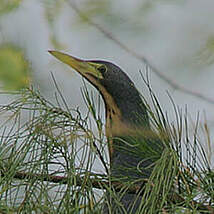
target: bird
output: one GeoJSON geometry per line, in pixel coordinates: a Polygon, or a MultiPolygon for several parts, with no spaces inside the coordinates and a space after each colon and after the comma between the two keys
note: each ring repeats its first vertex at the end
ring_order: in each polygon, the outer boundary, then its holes
{"type": "MultiPolygon", "coordinates": [[[[141,95],[128,75],[116,64],[102,60],[84,60],[56,50],[51,50],[48,52],[65,64],[69,65],[96,88],[103,98],[105,110],[105,130],[107,139],[110,161],[110,176],[122,182],[134,182],[143,179],[148,179],[152,172],[155,161],[159,159],[162,151],[163,151],[163,146],[158,139],[151,127],[149,115],[147,106],[144,102],[141,95]]],[[[103,209],[103,213],[123,214],[124,213],[136,213],[140,208],[141,200],[140,196],[134,193],[124,192],[126,193],[117,193],[117,203],[115,197],[108,196],[103,209]]]]}

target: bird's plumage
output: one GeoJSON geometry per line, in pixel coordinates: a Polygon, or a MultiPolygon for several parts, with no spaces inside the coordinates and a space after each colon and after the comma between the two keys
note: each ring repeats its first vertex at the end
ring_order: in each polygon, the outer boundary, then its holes
{"type": "Polygon", "coordinates": [[[102,95],[107,108],[112,108],[112,103],[104,93],[108,93],[112,98],[116,106],[119,110],[121,115],[121,119],[126,123],[132,126],[148,126],[149,122],[148,121],[148,117],[144,103],[142,101],[141,97],[134,84],[127,75],[127,74],[122,71],[120,67],[110,62],[94,60],[90,62],[92,62],[104,65],[106,66],[106,71],[102,72],[103,79],[97,79],[99,85],[95,86],[102,95]],[[100,84],[104,89],[101,89],[100,84]]]}
{"type": "MultiPolygon", "coordinates": [[[[155,133],[150,129],[149,118],[146,106],[142,100],[140,94],[126,73],[121,70],[121,68],[114,64],[109,62],[97,60],[81,60],[71,56],[55,51],[51,51],[50,53],[76,70],[94,86],[99,91],[103,98],[105,104],[106,118],[106,134],[108,139],[110,158],[110,172],[112,177],[118,179],[122,182],[133,181],[144,178],[148,178],[152,171],[154,162],[159,158],[160,152],[163,148],[161,143],[156,138],[155,133]]],[[[140,197],[135,194],[126,193],[123,195],[118,194],[121,207],[109,196],[104,209],[104,213],[135,213],[140,204],[141,200],[140,197]],[[111,205],[111,212],[107,204],[111,205]]]]}

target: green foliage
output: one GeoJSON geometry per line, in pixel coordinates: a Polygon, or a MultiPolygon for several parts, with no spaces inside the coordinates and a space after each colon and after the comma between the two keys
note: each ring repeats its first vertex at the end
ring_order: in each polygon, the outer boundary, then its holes
{"type": "Polygon", "coordinates": [[[208,38],[204,45],[199,51],[197,54],[197,59],[199,60],[199,64],[204,65],[210,65],[214,63],[214,37],[212,36],[208,38]]]}
{"type": "Polygon", "coordinates": [[[0,46],[0,80],[3,85],[3,89],[8,90],[18,90],[28,86],[29,82],[30,78],[29,80],[30,67],[29,63],[26,59],[23,53],[23,50],[18,48],[11,45],[4,45],[0,46]]]}
{"type": "MultiPolygon", "coordinates": [[[[102,203],[109,193],[119,207],[118,191],[124,194],[128,191],[133,191],[142,198],[139,213],[207,213],[214,203],[213,192],[213,174],[210,169],[206,155],[197,137],[198,121],[195,126],[195,132],[192,140],[189,136],[187,116],[183,118],[180,112],[175,107],[176,123],[170,123],[163,112],[157,99],[149,88],[153,102],[154,112],[147,106],[156,136],[166,145],[164,151],[150,148],[150,154],[154,154],[154,168],[149,179],[128,180],[124,182],[110,177],[105,174],[96,173],[95,161],[99,162],[108,171],[109,166],[106,160],[106,148],[105,137],[103,133],[103,125],[99,112],[100,99],[98,99],[84,88],[83,93],[84,99],[89,110],[85,117],[80,113],[79,109],[73,110],[68,107],[56,84],[57,91],[56,96],[56,104],[48,102],[38,91],[31,88],[23,90],[13,102],[0,107],[1,118],[6,118],[1,127],[0,160],[0,204],[0,212],[39,213],[102,213],[102,203]],[[95,123],[95,135],[92,131],[91,124],[95,123]],[[143,182],[144,185],[138,186],[139,182],[143,182]]],[[[147,145],[137,148],[144,153],[149,149],[147,145]]],[[[139,139],[135,139],[137,144],[139,139]]]]}
{"type": "Polygon", "coordinates": [[[73,111],[74,117],[71,113],[69,109],[64,110],[58,107],[63,104],[58,103],[59,106],[55,106],[46,100],[37,92],[31,89],[28,89],[23,91],[19,98],[7,106],[1,107],[1,113],[10,114],[10,120],[5,122],[3,129],[7,126],[9,122],[13,121],[12,126],[9,132],[5,131],[1,139],[0,170],[2,176],[0,182],[1,191],[0,200],[13,209],[19,212],[54,213],[78,213],[82,210],[86,210],[90,209],[87,204],[90,200],[92,205],[94,204],[95,196],[90,180],[91,175],[96,180],[96,176],[91,172],[91,168],[95,160],[96,150],[93,143],[96,139],[87,126],[86,120],[82,119],[79,111],[73,111]],[[67,177],[67,182],[64,186],[62,182],[57,183],[51,182],[45,182],[45,178],[49,175],[54,176],[58,176],[62,175],[67,177]],[[26,172],[29,174],[26,178],[18,180],[14,179],[18,172],[26,172]],[[26,113],[29,115],[27,122],[23,122],[21,116],[26,113]],[[78,185],[78,180],[82,177],[84,182],[78,185]]]}
{"type": "Polygon", "coordinates": [[[13,10],[18,8],[20,5],[22,1],[23,0],[0,0],[0,15],[13,11],[13,10]]]}

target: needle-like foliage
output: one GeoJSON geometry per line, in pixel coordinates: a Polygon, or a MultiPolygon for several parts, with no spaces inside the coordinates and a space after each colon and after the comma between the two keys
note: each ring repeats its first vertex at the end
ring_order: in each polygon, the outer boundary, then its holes
{"type": "MultiPolygon", "coordinates": [[[[205,151],[206,142],[200,142],[198,134],[201,127],[199,121],[192,125],[194,129],[192,137],[186,112],[183,116],[179,109],[173,104],[175,112],[175,122],[170,122],[152,91],[149,84],[147,83],[153,106],[147,105],[152,126],[156,137],[164,146],[164,150],[155,148],[142,144],[138,149],[137,154],[147,159],[152,157],[154,161],[150,178],[135,181],[129,180],[122,181],[110,177],[106,141],[100,107],[100,98],[90,93],[85,86],[82,91],[88,110],[87,115],[82,115],[79,109],[69,109],[56,83],[55,103],[50,102],[41,95],[38,90],[32,88],[26,89],[14,95],[15,99],[11,103],[0,107],[1,128],[0,153],[0,213],[102,213],[103,203],[110,194],[120,208],[120,201],[117,193],[125,194],[126,192],[135,193],[141,201],[138,213],[212,213],[214,204],[214,174],[211,169],[208,157],[205,151]]],[[[150,138],[151,142],[154,136],[144,135],[146,141],[150,138]]],[[[209,133],[206,125],[205,133],[209,133]]],[[[125,144],[127,139],[121,139],[125,144]]],[[[127,212],[121,208],[121,212],[127,212]]]]}

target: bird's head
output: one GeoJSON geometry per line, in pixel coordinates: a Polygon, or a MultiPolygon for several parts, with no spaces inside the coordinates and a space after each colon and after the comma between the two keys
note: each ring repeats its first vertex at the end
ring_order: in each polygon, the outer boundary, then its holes
{"type": "Polygon", "coordinates": [[[138,92],[133,83],[130,79],[125,72],[122,71],[120,67],[110,62],[99,60],[83,60],[58,51],[49,51],[51,54],[61,61],[67,64],[79,73],[93,85],[101,94],[104,100],[106,106],[106,110],[114,114],[119,118],[125,122],[134,124],[138,125],[140,120],[139,118],[143,116],[144,123],[148,123],[147,113],[144,105],[138,92]]]}
{"type": "Polygon", "coordinates": [[[74,69],[90,82],[102,93],[102,89],[101,88],[102,86],[106,88],[106,90],[111,90],[116,88],[118,84],[125,88],[126,87],[133,87],[134,85],[133,83],[125,73],[116,65],[110,62],[99,60],[83,60],[58,51],[49,51],[51,54],[61,61],[70,66],[74,69]],[[114,85],[111,87],[112,83],[114,85]]]}

